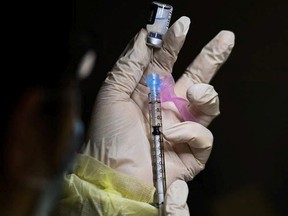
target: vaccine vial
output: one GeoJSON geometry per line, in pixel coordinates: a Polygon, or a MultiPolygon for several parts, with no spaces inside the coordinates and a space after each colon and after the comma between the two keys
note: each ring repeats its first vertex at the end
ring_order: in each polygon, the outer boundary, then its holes
{"type": "Polygon", "coordinates": [[[147,45],[157,48],[160,48],[162,45],[162,39],[169,27],[170,22],[172,14],[173,8],[171,5],[166,4],[154,1],[151,4],[151,11],[150,15],[146,28],[148,32],[147,41],[146,40],[147,45]]]}

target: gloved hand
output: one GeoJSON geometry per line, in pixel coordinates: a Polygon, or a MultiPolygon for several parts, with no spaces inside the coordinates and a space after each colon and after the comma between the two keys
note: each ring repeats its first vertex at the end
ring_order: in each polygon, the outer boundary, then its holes
{"type": "MultiPolygon", "coordinates": [[[[191,21],[186,17],[181,17],[168,30],[163,40],[163,48],[153,50],[146,45],[147,30],[142,29],[128,45],[113,68],[108,74],[98,94],[89,132],[89,140],[82,151],[116,170],[134,177],[148,184],[153,186],[153,176],[152,171],[148,101],[149,90],[144,82],[148,72],[158,73],[162,78],[171,73],[178,54],[183,44],[191,21]]],[[[162,103],[163,130],[167,185],[168,189],[165,202],[167,215],[176,215],[178,210],[183,213],[177,215],[189,215],[188,208],[186,204],[188,189],[185,182],[189,181],[203,169],[211,151],[213,139],[212,133],[205,127],[219,114],[219,106],[218,95],[212,86],[208,84],[216,72],[228,57],[234,45],[234,34],[229,31],[222,31],[206,45],[198,56],[190,65],[176,83],[174,89],[176,95],[185,99],[189,102],[188,108],[193,117],[193,121],[184,121],[175,104],[169,101],[162,103]],[[179,193],[179,187],[184,193],[179,193]],[[177,198],[182,194],[182,199],[177,198]]]]}

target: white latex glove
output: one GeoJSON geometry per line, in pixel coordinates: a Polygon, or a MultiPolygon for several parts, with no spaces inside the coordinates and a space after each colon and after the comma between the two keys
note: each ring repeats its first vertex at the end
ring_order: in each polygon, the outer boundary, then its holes
{"type": "Polygon", "coordinates": [[[187,184],[184,181],[180,180],[176,180],[169,186],[166,192],[164,207],[165,215],[168,216],[189,216],[189,209],[187,203],[186,203],[189,191],[187,184]]]}
{"type": "MultiPolygon", "coordinates": [[[[153,186],[153,181],[151,157],[150,134],[148,103],[148,89],[144,81],[148,72],[159,73],[162,77],[171,73],[178,54],[183,44],[191,21],[186,17],[181,17],[168,30],[163,40],[163,47],[152,52],[152,48],[146,46],[147,31],[142,29],[128,45],[113,68],[109,73],[98,94],[95,106],[95,111],[92,117],[88,144],[84,147],[83,152],[101,161],[107,165],[119,171],[135,177],[153,186]]],[[[213,40],[209,42],[176,83],[175,92],[177,96],[185,98],[190,102],[189,109],[196,121],[183,121],[178,111],[173,103],[169,102],[162,103],[163,127],[167,184],[168,188],[166,196],[166,209],[167,215],[177,215],[177,209],[189,213],[186,203],[188,192],[187,186],[185,182],[190,180],[203,169],[211,151],[213,139],[211,132],[206,127],[219,112],[219,106],[218,95],[212,86],[208,84],[211,79],[219,68],[227,59],[234,45],[234,34],[229,31],[221,31],[213,40]],[[187,190],[187,194],[182,194],[184,201],[179,207],[178,203],[182,200],[175,197],[182,197],[177,188],[181,188],[180,192],[187,190]]],[[[178,215],[185,215],[183,212],[178,215]]]]}

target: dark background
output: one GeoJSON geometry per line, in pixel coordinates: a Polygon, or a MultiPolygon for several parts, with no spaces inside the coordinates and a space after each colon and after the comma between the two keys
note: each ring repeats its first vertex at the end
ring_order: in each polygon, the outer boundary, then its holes
{"type": "MultiPolygon", "coordinates": [[[[213,121],[209,128],[214,135],[214,147],[205,169],[189,184],[190,192],[188,200],[191,216],[212,216],[276,215],[288,215],[287,207],[288,203],[288,149],[287,134],[288,112],[288,14],[288,4],[286,0],[263,1],[259,0],[246,0],[230,1],[226,0],[210,1],[167,0],[174,8],[171,24],[183,15],[190,17],[191,21],[190,29],[185,43],[174,67],[173,76],[177,79],[188,65],[196,56],[205,44],[209,42],[219,31],[224,29],[234,31],[236,38],[235,47],[229,59],[214,78],[211,83],[219,94],[220,99],[221,115],[213,121]]],[[[97,51],[97,62],[90,77],[81,83],[83,121],[88,125],[96,94],[106,74],[110,70],[129,41],[146,23],[148,17],[150,0],[125,0],[121,1],[111,0],[75,0],[73,8],[73,26],[71,43],[72,51],[76,56],[91,48],[97,51]]]]}

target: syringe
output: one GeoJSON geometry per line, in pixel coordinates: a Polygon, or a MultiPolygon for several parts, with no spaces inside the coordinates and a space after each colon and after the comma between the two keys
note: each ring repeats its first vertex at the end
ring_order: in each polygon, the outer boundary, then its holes
{"type": "Polygon", "coordinates": [[[164,156],[164,150],[162,132],[162,125],[161,102],[160,98],[161,82],[160,75],[152,73],[147,75],[146,82],[150,90],[150,92],[148,96],[149,100],[149,107],[151,128],[152,144],[152,156],[153,176],[153,180],[156,191],[154,197],[154,203],[157,208],[159,208],[159,215],[162,216],[164,213],[163,208],[166,189],[165,163],[164,156]]]}

